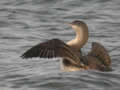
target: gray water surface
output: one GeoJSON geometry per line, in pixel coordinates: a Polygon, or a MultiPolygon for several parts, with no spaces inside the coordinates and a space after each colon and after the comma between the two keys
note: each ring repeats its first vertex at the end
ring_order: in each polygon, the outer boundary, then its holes
{"type": "Polygon", "coordinates": [[[0,90],[120,90],[120,59],[120,19],[120,0],[0,0],[0,90]],[[33,46],[41,42],[54,38],[58,38],[66,42],[73,38],[75,34],[74,30],[64,24],[64,22],[70,22],[78,19],[86,22],[89,28],[90,33],[90,37],[88,43],[84,46],[83,51],[86,52],[90,51],[92,41],[93,42],[99,42],[104,45],[109,52],[112,60],[112,64],[113,70],[112,72],[103,72],[92,70],[84,71],[68,72],[64,72],[60,71],[59,59],[43,59],[35,58],[26,60],[21,58],[20,55],[33,46]]]}

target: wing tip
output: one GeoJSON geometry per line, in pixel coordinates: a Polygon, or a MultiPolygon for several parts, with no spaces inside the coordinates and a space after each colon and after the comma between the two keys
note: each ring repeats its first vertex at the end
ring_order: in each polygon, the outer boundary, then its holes
{"type": "Polygon", "coordinates": [[[26,59],[27,58],[24,54],[20,56],[22,59],[26,59]]]}
{"type": "Polygon", "coordinates": [[[32,57],[31,55],[27,53],[23,53],[20,57],[23,59],[33,58],[32,57]]]}

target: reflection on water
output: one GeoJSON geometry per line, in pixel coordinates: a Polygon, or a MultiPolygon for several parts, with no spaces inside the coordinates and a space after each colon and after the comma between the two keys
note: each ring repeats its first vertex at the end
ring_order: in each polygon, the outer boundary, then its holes
{"type": "Polygon", "coordinates": [[[80,0],[21,0],[1,0],[0,3],[0,61],[0,89],[3,90],[59,90],[63,89],[74,90],[107,90],[105,89],[112,90],[119,90],[120,80],[119,82],[120,76],[119,70],[120,46],[119,38],[120,34],[119,30],[120,28],[120,17],[119,19],[120,13],[120,1],[118,0],[80,0]],[[26,60],[20,58],[20,55],[26,50],[32,46],[40,42],[53,38],[58,38],[64,40],[65,42],[73,38],[75,33],[72,29],[62,23],[72,21],[77,19],[85,21],[88,25],[90,33],[90,38],[88,42],[82,50],[86,52],[90,50],[91,42],[95,42],[94,41],[102,43],[108,50],[110,54],[112,61],[113,72],[101,72],[92,70],[84,71],[68,72],[64,72],[60,71],[59,63],[59,59],[38,59],[40,58],[34,59],[30,59],[26,60]]]}

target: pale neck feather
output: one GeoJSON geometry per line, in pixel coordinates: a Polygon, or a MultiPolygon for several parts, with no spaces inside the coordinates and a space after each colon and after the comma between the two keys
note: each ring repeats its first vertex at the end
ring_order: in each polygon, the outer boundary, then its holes
{"type": "Polygon", "coordinates": [[[87,41],[89,36],[88,35],[88,30],[87,26],[85,27],[78,27],[74,28],[74,26],[73,29],[75,29],[76,33],[76,37],[72,40],[68,42],[67,41],[67,45],[68,45],[78,50],[81,50],[79,49],[83,47],[83,46],[87,41]]]}

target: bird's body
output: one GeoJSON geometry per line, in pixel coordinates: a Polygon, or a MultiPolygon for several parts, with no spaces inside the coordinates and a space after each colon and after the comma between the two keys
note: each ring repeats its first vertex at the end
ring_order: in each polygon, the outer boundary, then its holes
{"type": "Polygon", "coordinates": [[[95,42],[92,43],[92,48],[88,55],[83,55],[80,51],[80,50],[85,44],[88,40],[89,34],[87,25],[82,21],[74,21],[74,22],[67,24],[69,25],[76,31],[76,35],[75,39],[72,40],[66,43],[58,39],[53,39],[46,42],[41,43],[33,47],[27,51],[21,56],[24,58],[30,58],[34,57],[47,58],[61,57],[62,58],[61,63],[61,69],[64,71],[73,71],[89,69],[94,69],[102,71],[110,71],[111,69],[111,61],[108,53],[104,47],[100,44],[95,42]]]}

